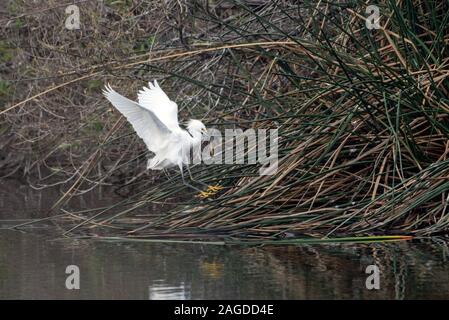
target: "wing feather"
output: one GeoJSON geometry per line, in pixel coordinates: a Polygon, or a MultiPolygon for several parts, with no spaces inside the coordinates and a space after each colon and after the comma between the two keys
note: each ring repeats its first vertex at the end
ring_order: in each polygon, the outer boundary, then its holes
{"type": "Polygon", "coordinates": [[[170,100],[168,96],[165,93],[160,87],[155,79],[154,84],[150,82],[148,83],[148,87],[144,87],[139,91],[138,96],[138,104],[145,108],[152,111],[169,129],[174,130],[179,129],[178,116],[178,107],[176,103],[170,100]]]}
{"type": "Polygon", "coordinates": [[[115,91],[108,85],[102,92],[105,96],[120,113],[124,115],[131,124],[139,137],[144,141],[149,150],[155,153],[166,145],[169,141],[172,131],[156,116],[154,112],[143,107],[137,103],[121,95],[115,91]]]}

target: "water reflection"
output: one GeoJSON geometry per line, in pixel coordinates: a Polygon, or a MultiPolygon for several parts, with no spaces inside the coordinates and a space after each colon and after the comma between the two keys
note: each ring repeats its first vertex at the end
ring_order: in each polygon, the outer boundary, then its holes
{"type": "Polygon", "coordinates": [[[149,300],[170,300],[168,299],[176,300],[186,300],[191,299],[190,294],[190,286],[186,286],[183,282],[178,286],[167,286],[162,278],[154,281],[149,287],[149,300]]]}
{"type": "MultiPolygon", "coordinates": [[[[425,299],[430,298],[449,299],[449,289],[448,244],[443,241],[411,242],[350,245],[346,244],[269,247],[221,246],[188,244],[138,243],[79,241],[50,241],[55,235],[41,230],[27,233],[0,229],[0,298],[5,299],[50,299],[89,298],[106,299],[340,299],[425,299]],[[67,290],[65,286],[65,267],[72,264],[79,266],[81,277],[81,290],[67,290]],[[373,263],[380,268],[380,290],[367,290],[365,286],[365,268],[373,263]]],[[[18,191],[12,195],[1,193],[0,214],[3,224],[31,217],[45,217],[45,205],[58,196],[49,193],[38,197],[32,192],[25,196],[18,191]]],[[[98,205],[98,200],[92,196],[81,203],[71,205],[80,207],[98,205]]],[[[108,196],[100,201],[108,201],[108,196]]]]}
{"type": "Polygon", "coordinates": [[[0,234],[0,298],[33,298],[47,299],[52,298],[153,299],[376,299],[449,298],[449,269],[446,262],[447,245],[443,243],[399,243],[354,245],[319,245],[255,248],[173,244],[153,244],[49,241],[39,235],[3,230],[0,234]],[[381,289],[372,291],[365,289],[365,267],[370,264],[377,264],[381,271],[381,289]],[[79,265],[81,276],[81,290],[66,290],[65,285],[65,267],[70,264],[79,265]]]}

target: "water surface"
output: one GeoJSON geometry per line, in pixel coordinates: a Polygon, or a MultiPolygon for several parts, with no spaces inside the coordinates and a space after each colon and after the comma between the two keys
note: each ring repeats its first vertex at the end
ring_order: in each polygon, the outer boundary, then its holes
{"type": "MultiPolygon", "coordinates": [[[[449,299],[449,288],[448,243],[437,239],[432,241],[361,244],[317,245],[254,247],[186,244],[142,243],[83,241],[53,241],[57,235],[54,229],[33,229],[23,232],[2,229],[0,233],[0,299],[7,299],[203,299],[428,299],[432,298],[449,299]],[[66,277],[65,270],[68,265],[77,265],[80,270],[80,290],[68,290],[65,286],[66,277]],[[380,270],[380,290],[366,290],[366,266],[376,264],[380,270]]],[[[57,189],[37,191],[10,181],[2,181],[0,185],[0,216],[3,226],[20,223],[24,219],[46,216],[48,207],[61,195],[57,189]]],[[[114,195],[96,193],[77,198],[69,207],[80,208],[103,205],[117,200],[114,195]]]]}

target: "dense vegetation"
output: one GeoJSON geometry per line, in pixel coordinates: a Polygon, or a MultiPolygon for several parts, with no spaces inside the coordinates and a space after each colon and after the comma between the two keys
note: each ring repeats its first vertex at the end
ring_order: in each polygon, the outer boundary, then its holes
{"type": "Polygon", "coordinates": [[[409,234],[416,235],[445,234],[449,229],[449,98],[449,1],[402,0],[377,2],[380,14],[380,29],[366,28],[366,3],[362,1],[142,1],[79,2],[81,30],[65,30],[65,7],[54,1],[43,2],[10,1],[7,11],[2,13],[2,40],[0,44],[1,155],[0,170],[3,175],[24,175],[36,189],[60,184],[64,194],[55,205],[55,213],[69,223],[68,234],[78,233],[133,237],[252,237],[273,239],[287,235],[313,236],[409,234]],[[132,99],[140,87],[155,78],[180,107],[180,118],[203,118],[210,128],[279,128],[279,168],[276,175],[260,176],[256,165],[194,166],[191,171],[195,178],[209,184],[219,184],[226,188],[214,197],[202,200],[182,184],[178,173],[148,173],[145,169],[147,154],[143,143],[101,95],[101,87],[107,82],[132,99]],[[101,185],[113,185],[125,198],[107,208],[88,209],[76,214],[59,211],[70,198],[89,191],[101,185]]]}

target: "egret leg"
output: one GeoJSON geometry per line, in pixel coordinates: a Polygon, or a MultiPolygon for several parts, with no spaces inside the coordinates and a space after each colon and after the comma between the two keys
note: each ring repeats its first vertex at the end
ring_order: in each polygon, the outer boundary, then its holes
{"type": "Polygon", "coordinates": [[[187,170],[189,174],[191,180],[195,182],[199,183],[206,187],[209,187],[209,185],[205,183],[204,183],[201,181],[194,179],[191,173],[189,166],[187,166],[187,170]]]}
{"type": "Polygon", "coordinates": [[[162,169],[162,170],[164,174],[168,179],[169,181],[171,179],[170,175],[169,175],[167,170],[166,169],[162,169]]]}
{"type": "Polygon", "coordinates": [[[189,173],[190,177],[191,180],[199,183],[206,187],[206,190],[202,192],[201,193],[201,197],[203,197],[203,198],[211,196],[215,194],[219,191],[223,189],[223,187],[219,185],[209,185],[193,178],[191,172],[189,168],[189,166],[187,166],[187,169],[189,173]]]}
{"type": "Polygon", "coordinates": [[[183,171],[183,169],[181,165],[180,168],[183,184],[201,193],[202,191],[203,193],[203,191],[190,184],[185,181],[183,171]]]}

